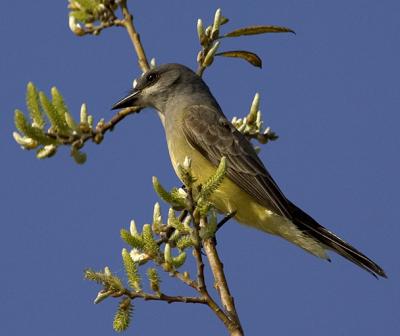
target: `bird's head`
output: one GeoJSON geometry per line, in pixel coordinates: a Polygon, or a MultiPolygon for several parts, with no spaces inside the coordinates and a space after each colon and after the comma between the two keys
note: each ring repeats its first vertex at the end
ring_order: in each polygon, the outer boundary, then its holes
{"type": "Polygon", "coordinates": [[[178,87],[185,83],[191,83],[201,80],[191,69],[179,64],[165,64],[145,72],[141,77],[137,79],[136,84],[133,89],[131,89],[128,95],[120,100],[112,106],[112,109],[119,109],[129,107],[140,107],[138,108],[153,107],[162,113],[167,101],[171,98],[176,96],[183,89],[178,87]]]}

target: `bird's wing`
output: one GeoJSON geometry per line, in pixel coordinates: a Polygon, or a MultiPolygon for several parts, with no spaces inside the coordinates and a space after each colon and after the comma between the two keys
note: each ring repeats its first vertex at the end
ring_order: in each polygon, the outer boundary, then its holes
{"type": "Polygon", "coordinates": [[[251,144],[223,115],[220,111],[215,108],[202,105],[195,105],[188,108],[185,112],[183,120],[183,130],[187,141],[207,159],[217,167],[222,157],[226,156],[227,164],[227,177],[250,195],[259,203],[275,213],[279,215],[291,218],[287,200],[260,160],[251,144]]]}

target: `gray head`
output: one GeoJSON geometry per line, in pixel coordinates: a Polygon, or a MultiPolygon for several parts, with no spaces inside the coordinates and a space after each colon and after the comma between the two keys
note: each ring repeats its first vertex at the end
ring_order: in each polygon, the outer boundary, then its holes
{"type": "Polygon", "coordinates": [[[191,105],[200,104],[206,99],[212,104],[218,105],[212,96],[207,86],[201,78],[188,67],[178,64],[165,64],[150,70],[145,73],[138,79],[135,87],[130,91],[128,95],[112,106],[112,109],[117,109],[129,107],[139,107],[141,108],[150,107],[154,108],[163,114],[174,106],[178,106],[184,108],[191,105]]]}

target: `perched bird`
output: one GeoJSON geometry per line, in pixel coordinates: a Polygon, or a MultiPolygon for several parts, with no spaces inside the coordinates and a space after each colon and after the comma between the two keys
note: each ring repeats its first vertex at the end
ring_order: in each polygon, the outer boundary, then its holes
{"type": "Polygon", "coordinates": [[[156,109],[164,127],[171,161],[176,173],[178,164],[182,164],[187,156],[192,159],[192,171],[200,184],[214,173],[222,157],[226,157],[227,167],[226,177],[211,199],[214,206],[223,213],[236,212],[235,218],[238,222],[281,237],[295,244],[314,255],[329,260],[325,250],[333,250],[375,276],[387,277],[384,270],[374,262],[349,244],[319,224],[311,217],[285,197],[259,158],[252,145],[227,119],[204,81],[190,69],[180,64],[165,64],[146,72],[137,81],[136,85],[127,96],[116,103],[112,108],[117,109],[134,106],[142,108],[149,107],[156,109]]]}

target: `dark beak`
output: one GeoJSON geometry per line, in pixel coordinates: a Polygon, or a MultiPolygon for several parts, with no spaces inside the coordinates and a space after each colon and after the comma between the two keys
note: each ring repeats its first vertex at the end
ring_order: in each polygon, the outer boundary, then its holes
{"type": "Polygon", "coordinates": [[[135,89],[129,93],[130,94],[120,100],[112,106],[111,110],[126,108],[135,106],[135,102],[140,92],[140,90],[135,90],[135,89]]]}

